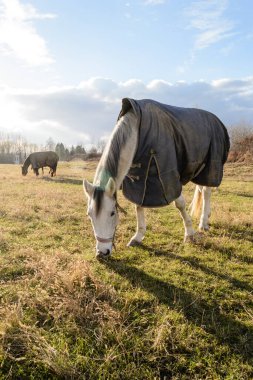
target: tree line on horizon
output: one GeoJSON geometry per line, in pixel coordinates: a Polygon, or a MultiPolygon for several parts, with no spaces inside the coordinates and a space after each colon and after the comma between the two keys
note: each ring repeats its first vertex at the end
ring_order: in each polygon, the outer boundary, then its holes
{"type": "MultiPolygon", "coordinates": [[[[51,150],[57,153],[61,161],[69,161],[75,158],[86,160],[87,159],[100,157],[105,147],[105,141],[101,139],[98,142],[87,149],[81,143],[75,146],[73,145],[69,147],[65,146],[62,142],[55,143],[52,138],[49,138],[44,145],[40,145],[28,142],[20,136],[6,134],[0,131],[0,163],[17,163],[22,164],[29,155],[34,152],[51,150]]],[[[232,162],[239,161],[253,161],[253,125],[243,122],[232,126],[228,129],[230,137],[231,147],[228,161],[232,162]]]]}
{"type": "Polygon", "coordinates": [[[73,145],[70,147],[65,146],[62,142],[55,143],[52,138],[49,138],[44,145],[41,145],[27,142],[25,139],[20,136],[11,135],[0,132],[0,163],[23,163],[25,160],[31,153],[41,151],[48,151],[46,150],[54,151],[58,154],[60,161],[68,161],[75,158],[85,159],[100,156],[104,148],[105,143],[101,140],[96,144],[87,149],[81,144],[73,145]]]}

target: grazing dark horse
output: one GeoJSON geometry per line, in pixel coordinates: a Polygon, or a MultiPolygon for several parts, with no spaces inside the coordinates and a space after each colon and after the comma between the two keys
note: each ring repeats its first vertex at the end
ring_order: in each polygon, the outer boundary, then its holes
{"type": "Polygon", "coordinates": [[[144,207],[159,207],[167,205],[174,201],[183,219],[186,241],[193,239],[194,231],[191,218],[187,212],[184,198],[182,194],[182,186],[190,181],[196,184],[196,187],[191,207],[191,215],[195,215],[202,202],[202,210],[199,225],[199,230],[208,230],[209,226],[211,187],[216,187],[220,185],[223,174],[223,166],[226,161],[230,145],[227,131],[224,125],[214,114],[200,109],[176,107],[162,104],[152,100],[135,100],[127,98],[122,100],[122,107],[118,120],[101,158],[92,184],[84,179],[84,190],[88,199],[88,214],[91,220],[96,240],[97,257],[104,257],[110,255],[112,249],[118,218],[117,192],[121,187],[125,197],[136,205],[137,227],[136,232],[127,245],[131,246],[140,243],[144,237],[146,226],[144,214],[144,207]]]}
{"type": "Polygon", "coordinates": [[[27,158],[24,163],[22,167],[22,175],[26,175],[28,171],[28,166],[29,168],[30,164],[33,170],[37,177],[39,174],[39,169],[42,168],[42,172],[44,173],[44,167],[48,167],[50,168],[49,173],[52,177],[56,175],[56,170],[59,158],[57,154],[55,152],[51,151],[47,151],[43,152],[39,152],[31,153],[27,158]]]}

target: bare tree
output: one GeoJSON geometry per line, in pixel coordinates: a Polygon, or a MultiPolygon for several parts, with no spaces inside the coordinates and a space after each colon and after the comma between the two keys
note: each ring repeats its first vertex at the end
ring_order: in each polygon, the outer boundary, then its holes
{"type": "Polygon", "coordinates": [[[248,137],[253,135],[253,125],[250,124],[243,121],[239,123],[231,126],[230,128],[230,132],[231,148],[234,149],[238,148],[238,144],[240,146],[243,140],[248,137]]]}
{"type": "Polygon", "coordinates": [[[51,137],[50,136],[46,142],[45,149],[48,150],[54,151],[55,149],[56,144],[55,143],[51,137]]]}
{"type": "Polygon", "coordinates": [[[97,143],[96,145],[97,151],[98,153],[102,154],[105,148],[107,140],[105,138],[101,138],[97,143]]]}

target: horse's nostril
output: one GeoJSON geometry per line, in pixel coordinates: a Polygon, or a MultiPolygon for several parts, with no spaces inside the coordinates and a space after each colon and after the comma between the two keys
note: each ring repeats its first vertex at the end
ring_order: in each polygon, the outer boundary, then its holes
{"type": "Polygon", "coordinates": [[[100,258],[106,257],[110,255],[110,250],[108,249],[107,248],[106,252],[105,252],[98,250],[97,253],[97,257],[100,258]]]}

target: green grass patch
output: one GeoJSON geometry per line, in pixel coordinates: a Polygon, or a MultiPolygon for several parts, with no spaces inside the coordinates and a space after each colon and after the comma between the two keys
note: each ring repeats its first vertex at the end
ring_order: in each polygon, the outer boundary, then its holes
{"type": "MultiPolygon", "coordinates": [[[[72,162],[59,165],[58,175],[54,179],[47,176],[36,178],[30,172],[27,177],[21,177],[20,168],[14,165],[1,165],[2,176],[0,191],[1,200],[0,211],[0,379],[154,379],[206,379],[249,380],[253,378],[253,189],[252,166],[246,167],[230,164],[226,166],[224,181],[219,189],[213,191],[212,204],[211,228],[196,244],[183,244],[183,225],[177,210],[172,206],[155,210],[146,210],[148,231],[142,246],[127,249],[127,243],[135,231],[135,219],[134,208],[119,193],[119,202],[128,211],[121,218],[116,237],[116,248],[111,259],[102,262],[95,260],[95,243],[92,229],[86,214],[86,202],[82,188],[82,177],[92,178],[96,166],[95,162],[72,162]]],[[[188,204],[193,196],[194,185],[190,184],[185,187],[185,196],[188,204]]]]}

